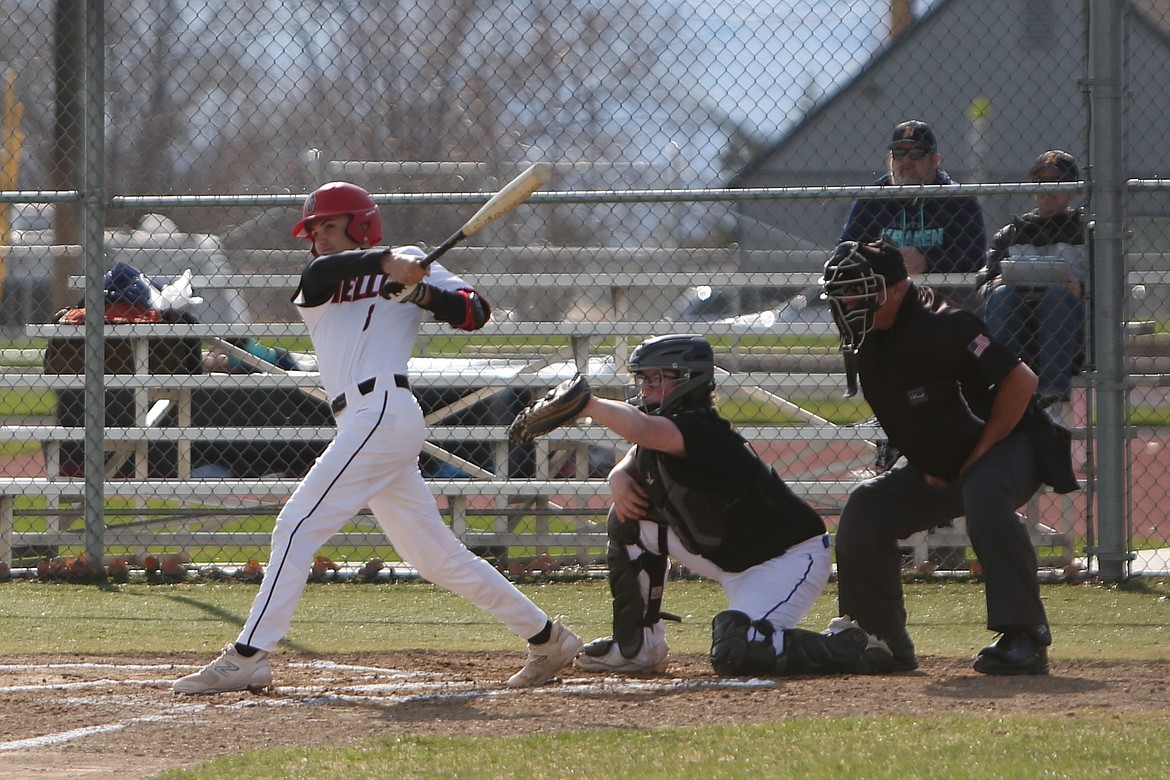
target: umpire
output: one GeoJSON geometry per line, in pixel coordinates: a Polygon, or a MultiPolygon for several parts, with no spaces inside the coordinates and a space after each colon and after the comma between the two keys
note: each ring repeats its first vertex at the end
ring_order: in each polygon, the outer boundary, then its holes
{"type": "Polygon", "coordinates": [[[884,240],[876,243],[841,242],[826,263],[822,286],[841,335],[841,345],[849,364],[855,364],[864,394],[892,446],[906,458],[903,463],[856,486],[841,514],[836,540],[839,609],[889,646],[898,671],[918,668],[914,647],[906,628],[899,540],[965,515],[971,544],[984,572],[988,629],[1001,635],[977,654],[974,670],[991,675],[1032,675],[1048,673],[1049,623],[1038,591],[1036,554],[1017,510],[1046,482],[1062,493],[1079,488],[1072,469],[1069,433],[1052,422],[1035,404],[1036,375],[1005,347],[992,340],[983,322],[971,313],[936,301],[930,288],[915,286],[909,279],[898,248],[884,240]]]}

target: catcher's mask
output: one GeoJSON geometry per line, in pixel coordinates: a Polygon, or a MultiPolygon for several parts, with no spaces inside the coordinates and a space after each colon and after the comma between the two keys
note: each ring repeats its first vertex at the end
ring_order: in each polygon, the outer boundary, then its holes
{"type": "Polygon", "coordinates": [[[312,240],[311,222],[318,219],[346,216],[351,217],[345,233],[361,247],[371,247],[379,243],[383,238],[382,221],[379,209],[368,192],[359,186],[346,182],[331,182],[316,189],[305,200],[302,219],[295,224],[292,231],[294,237],[312,240]]]}
{"type": "Polygon", "coordinates": [[[886,300],[887,278],[875,270],[873,261],[875,252],[885,252],[887,247],[897,255],[898,265],[902,263],[900,255],[892,244],[860,244],[854,241],[846,241],[838,245],[826,263],[821,281],[821,299],[827,301],[840,335],[840,348],[843,353],[856,353],[867,335],[873,329],[876,312],[886,300]]]}
{"type": "Polygon", "coordinates": [[[653,414],[666,414],[677,409],[686,409],[706,405],[715,386],[713,348],[701,335],[667,335],[649,339],[636,347],[629,359],[629,369],[634,381],[631,396],[645,412],[653,414]],[[673,371],[678,377],[668,395],[664,395],[659,404],[647,404],[641,394],[640,383],[644,381],[647,385],[656,386],[655,382],[663,383],[663,374],[673,371]]]}

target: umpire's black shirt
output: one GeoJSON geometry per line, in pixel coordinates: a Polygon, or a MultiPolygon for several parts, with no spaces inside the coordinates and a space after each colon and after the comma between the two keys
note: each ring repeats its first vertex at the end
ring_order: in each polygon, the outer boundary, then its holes
{"type": "Polygon", "coordinates": [[[994,386],[1021,361],[1005,347],[993,341],[981,319],[965,310],[942,305],[931,309],[920,300],[918,287],[910,286],[890,329],[873,331],[866,336],[859,353],[858,367],[863,393],[890,442],[922,473],[949,480],[958,477],[960,468],[975,446],[994,397],[994,386]]]}

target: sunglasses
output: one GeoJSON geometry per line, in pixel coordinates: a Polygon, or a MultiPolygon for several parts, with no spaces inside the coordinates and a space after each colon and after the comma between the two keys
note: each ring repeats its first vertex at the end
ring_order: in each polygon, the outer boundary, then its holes
{"type": "Polygon", "coordinates": [[[914,161],[919,161],[931,154],[929,151],[919,148],[912,148],[910,149],[893,149],[890,153],[894,160],[901,160],[907,157],[914,161]]]}

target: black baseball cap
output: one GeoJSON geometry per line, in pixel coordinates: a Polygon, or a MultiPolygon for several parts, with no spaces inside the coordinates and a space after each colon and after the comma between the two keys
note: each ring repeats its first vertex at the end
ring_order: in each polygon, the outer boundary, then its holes
{"type": "Polygon", "coordinates": [[[932,153],[937,152],[937,140],[933,131],[928,124],[920,120],[909,120],[898,124],[894,129],[889,149],[905,149],[920,148],[932,153]]]}
{"type": "Polygon", "coordinates": [[[1054,171],[1059,175],[1057,181],[1077,181],[1080,177],[1079,167],[1071,154],[1062,150],[1049,150],[1039,155],[1034,161],[1029,171],[1030,178],[1037,179],[1043,172],[1054,171]]]}
{"type": "Polygon", "coordinates": [[[891,285],[909,277],[903,257],[897,246],[885,239],[870,243],[860,243],[857,248],[857,252],[867,260],[873,272],[883,277],[887,285],[891,285]]]}

